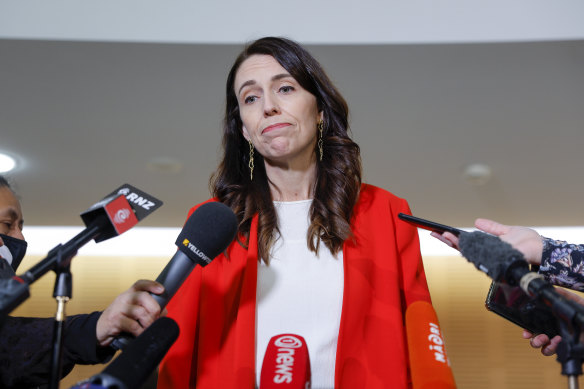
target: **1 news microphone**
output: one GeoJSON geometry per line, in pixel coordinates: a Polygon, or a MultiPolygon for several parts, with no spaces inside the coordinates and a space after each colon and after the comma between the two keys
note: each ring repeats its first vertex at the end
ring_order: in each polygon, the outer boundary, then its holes
{"type": "Polygon", "coordinates": [[[444,340],[438,322],[436,313],[431,304],[425,301],[416,301],[408,306],[405,316],[405,321],[410,367],[413,389],[449,389],[456,388],[455,382],[445,350],[444,340]]]}
{"type": "Polygon", "coordinates": [[[140,388],[157,366],[179,335],[179,327],[173,319],[166,317],[160,317],[140,335],[111,363],[100,373],[83,382],[76,385],[71,389],[127,389],[140,388]]]}
{"type": "Polygon", "coordinates": [[[264,357],[261,370],[259,389],[276,389],[280,388],[297,389],[306,389],[311,387],[311,374],[309,354],[306,342],[304,338],[298,335],[292,334],[283,334],[274,336],[270,339],[264,357]]]}
{"type": "Polygon", "coordinates": [[[556,291],[554,287],[539,274],[530,270],[529,265],[522,253],[515,249],[508,243],[503,241],[499,237],[476,231],[471,233],[467,232],[460,233],[459,244],[460,251],[464,257],[475,265],[479,270],[484,272],[495,281],[506,283],[513,286],[517,285],[530,296],[541,300],[550,306],[553,312],[565,322],[570,323],[575,320],[580,326],[584,326],[584,307],[567,299],[556,291]]]}
{"type": "MultiPolygon", "coordinates": [[[[208,202],[196,209],[186,222],[175,243],[179,249],[174,255],[158,277],[156,281],[163,285],[165,289],[163,293],[159,295],[151,294],[161,307],[163,309],[189,275],[196,265],[206,266],[230,245],[234,238],[237,230],[237,222],[234,212],[227,206],[219,202],[208,202]]],[[[132,338],[124,334],[115,339],[111,346],[117,349],[124,348],[132,338]]]]}
{"type": "Polygon", "coordinates": [[[97,243],[123,233],[132,227],[139,221],[162,205],[161,201],[126,183],[80,215],[87,227],[70,240],[53,248],[46,257],[23,274],[2,281],[0,296],[0,319],[9,313],[30,296],[29,286],[50,270],[68,267],[72,258],[76,255],[79,248],[94,239],[97,243]],[[144,205],[148,205],[148,209],[144,209],[144,205]]]}

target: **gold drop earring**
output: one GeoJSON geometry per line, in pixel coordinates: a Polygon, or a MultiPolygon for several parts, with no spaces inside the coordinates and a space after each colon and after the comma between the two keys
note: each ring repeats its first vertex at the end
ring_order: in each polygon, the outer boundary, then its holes
{"type": "Polygon", "coordinates": [[[319,147],[320,155],[320,161],[322,161],[323,157],[323,120],[321,119],[317,124],[317,128],[319,132],[318,149],[319,147]]]}
{"type": "Polygon", "coordinates": [[[254,148],[252,143],[251,140],[248,140],[249,144],[249,164],[248,164],[250,171],[250,180],[253,181],[254,160],[254,148]]]}

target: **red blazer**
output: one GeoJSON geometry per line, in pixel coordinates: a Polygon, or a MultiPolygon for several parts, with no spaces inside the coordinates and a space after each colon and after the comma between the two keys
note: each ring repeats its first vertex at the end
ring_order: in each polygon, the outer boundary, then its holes
{"type": "MultiPolygon", "coordinates": [[[[335,388],[402,388],[411,386],[409,374],[404,318],[406,307],[417,299],[431,302],[420,253],[417,230],[396,217],[399,212],[409,213],[407,202],[382,189],[363,184],[352,222],[354,239],[348,239],[343,245],[344,291],[335,370],[335,388]]],[[[192,388],[255,388],[255,322],[257,266],[257,215],[252,222],[248,251],[235,241],[228,249],[228,257],[221,255],[204,268],[197,267],[188,278],[168,305],[169,316],[176,320],[180,328],[180,335],[160,365],[158,387],[163,389],[192,388]]]]}

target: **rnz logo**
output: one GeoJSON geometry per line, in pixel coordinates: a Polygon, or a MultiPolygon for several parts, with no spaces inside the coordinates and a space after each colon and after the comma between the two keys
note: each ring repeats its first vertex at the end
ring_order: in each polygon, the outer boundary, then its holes
{"type": "Polygon", "coordinates": [[[130,210],[126,209],[127,208],[123,208],[118,210],[114,216],[114,223],[117,224],[124,224],[130,215],[130,210]]]}
{"type": "Polygon", "coordinates": [[[146,210],[150,210],[155,204],[155,203],[133,192],[131,192],[129,188],[123,188],[118,191],[118,194],[124,195],[128,201],[128,202],[133,203],[145,209],[146,210]]]}

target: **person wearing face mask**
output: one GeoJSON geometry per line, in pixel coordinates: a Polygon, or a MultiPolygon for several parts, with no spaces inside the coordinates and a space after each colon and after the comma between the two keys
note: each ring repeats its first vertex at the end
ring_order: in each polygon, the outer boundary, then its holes
{"type": "Polygon", "coordinates": [[[160,366],[158,387],[163,389],[192,388],[254,388],[258,386],[264,353],[271,336],[288,333],[297,334],[307,339],[313,388],[406,388],[411,386],[404,322],[406,308],[416,301],[430,301],[416,229],[398,220],[398,213],[410,213],[407,201],[380,188],[362,183],[360,150],[349,134],[347,104],[320,65],[305,48],[288,39],[268,37],[257,40],[246,47],[236,60],[227,78],[222,160],[212,179],[213,199],[229,206],[237,216],[239,224],[238,237],[226,251],[203,269],[196,268],[168,305],[169,315],[180,325],[181,333],[160,366]]]}
{"type": "MultiPolygon", "coordinates": [[[[70,316],[66,319],[64,335],[63,360],[63,376],[69,373],[76,364],[95,364],[108,362],[116,351],[108,346],[118,334],[126,332],[137,336],[161,315],[160,307],[148,292],[159,294],[163,292],[164,287],[155,281],[141,280],[120,295],[102,312],[70,316]]],[[[36,318],[7,316],[0,328],[0,388],[28,388],[44,386],[49,382],[51,355],[53,343],[53,318],[36,318]]],[[[24,222],[20,203],[5,177],[0,176],[0,278],[13,277],[24,256],[27,245],[22,232],[24,222]]]]}

